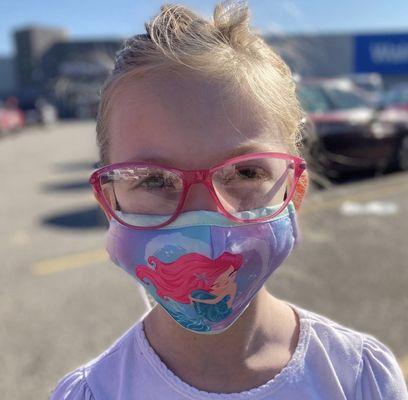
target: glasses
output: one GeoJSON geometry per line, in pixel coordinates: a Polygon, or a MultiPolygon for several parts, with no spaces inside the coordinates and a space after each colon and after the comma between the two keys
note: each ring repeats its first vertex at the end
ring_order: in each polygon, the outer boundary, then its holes
{"type": "Polygon", "coordinates": [[[200,183],[205,185],[217,206],[218,211],[232,221],[240,223],[265,221],[274,217],[283,211],[294,195],[297,183],[307,165],[303,158],[284,153],[268,152],[242,155],[229,159],[208,169],[196,170],[182,170],[155,163],[143,162],[127,162],[108,165],[94,171],[89,180],[97,200],[101,205],[108,217],[112,217],[125,226],[136,229],[155,229],[160,228],[174,221],[182,211],[186,197],[191,186],[200,183]]]}

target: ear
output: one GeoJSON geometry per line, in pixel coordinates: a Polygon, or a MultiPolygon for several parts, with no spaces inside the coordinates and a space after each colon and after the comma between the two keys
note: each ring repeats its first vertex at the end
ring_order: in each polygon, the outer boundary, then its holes
{"type": "Polygon", "coordinates": [[[297,183],[294,195],[292,199],[295,207],[296,211],[299,211],[302,203],[307,192],[309,183],[308,171],[306,170],[305,170],[299,179],[298,183],[297,183]]]}

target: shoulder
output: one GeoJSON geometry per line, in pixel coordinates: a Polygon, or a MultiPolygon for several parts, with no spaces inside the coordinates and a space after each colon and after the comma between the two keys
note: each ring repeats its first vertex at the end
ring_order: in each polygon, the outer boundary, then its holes
{"type": "Polygon", "coordinates": [[[408,395],[403,376],[395,357],[389,348],[372,336],[344,326],[326,317],[294,306],[304,324],[309,326],[309,339],[307,355],[313,362],[325,367],[325,372],[334,375],[339,384],[347,391],[350,398],[361,400],[366,399],[374,399],[379,400],[383,399],[408,400],[408,395]]]}
{"type": "Polygon", "coordinates": [[[115,383],[117,378],[129,368],[134,356],[134,339],[135,331],[140,328],[140,320],[121,336],[107,349],[96,358],[81,366],[66,375],[58,382],[56,387],[53,391],[49,400],[99,400],[107,397],[106,394],[116,390],[115,383]]]}
{"type": "Polygon", "coordinates": [[[87,384],[83,367],[81,367],[68,374],[59,381],[56,387],[51,394],[49,400],[95,400],[90,388],[87,384]]]}
{"type": "Polygon", "coordinates": [[[407,389],[402,372],[395,357],[389,348],[372,336],[365,335],[364,339],[362,356],[356,390],[356,398],[360,400],[365,399],[389,399],[408,400],[408,394],[407,389]]]}

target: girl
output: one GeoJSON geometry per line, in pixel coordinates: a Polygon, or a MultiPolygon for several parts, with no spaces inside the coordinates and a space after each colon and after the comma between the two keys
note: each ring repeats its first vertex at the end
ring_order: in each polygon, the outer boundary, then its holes
{"type": "Polygon", "coordinates": [[[159,303],[101,355],[63,378],[51,396],[52,400],[203,399],[408,399],[404,381],[393,354],[375,338],[341,326],[323,317],[282,301],[266,291],[264,283],[289,255],[299,239],[296,212],[300,210],[307,183],[306,164],[299,152],[301,111],[295,93],[294,83],[288,67],[249,27],[248,9],[241,2],[217,5],[212,22],[205,20],[183,7],[167,6],[146,26],[147,33],[130,38],[118,54],[113,72],[103,88],[97,124],[97,134],[103,166],[94,172],[90,179],[95,195],[110,222],[107,240],[107,250],[113,262],[123,268],[159,303]]]}

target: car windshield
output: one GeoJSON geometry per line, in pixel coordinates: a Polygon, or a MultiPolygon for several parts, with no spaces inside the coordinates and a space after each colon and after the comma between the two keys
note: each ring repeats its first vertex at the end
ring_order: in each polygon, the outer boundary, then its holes
{"type": "Polygon", "coordinates": [[[391,90],[385,94],[383,101],[384,105],[397,105],[408,104],[408,88],[403,88],[401,89],[395,89],[391,90]]]}
{"type": "Polygon", "coordinates": [[[368,107],[367,102],[361,97],[355,93],[350,91],[336,89],[334,88],[325,88],[325,91],[332,104],[335,109],[342,109],[340,110],[367,107],[368,107]]]}
{"type": "Polygon", "coordinates": [[[314,86],[310,85],[304,86],[302,85],[298,87],[298,93],[299,99],[303,108],[308,112],[313,113],[322,112],[326,112],[330,111],[330,105],[327,98],[324,93],[322,89],[318,86],[314,86]]]}

